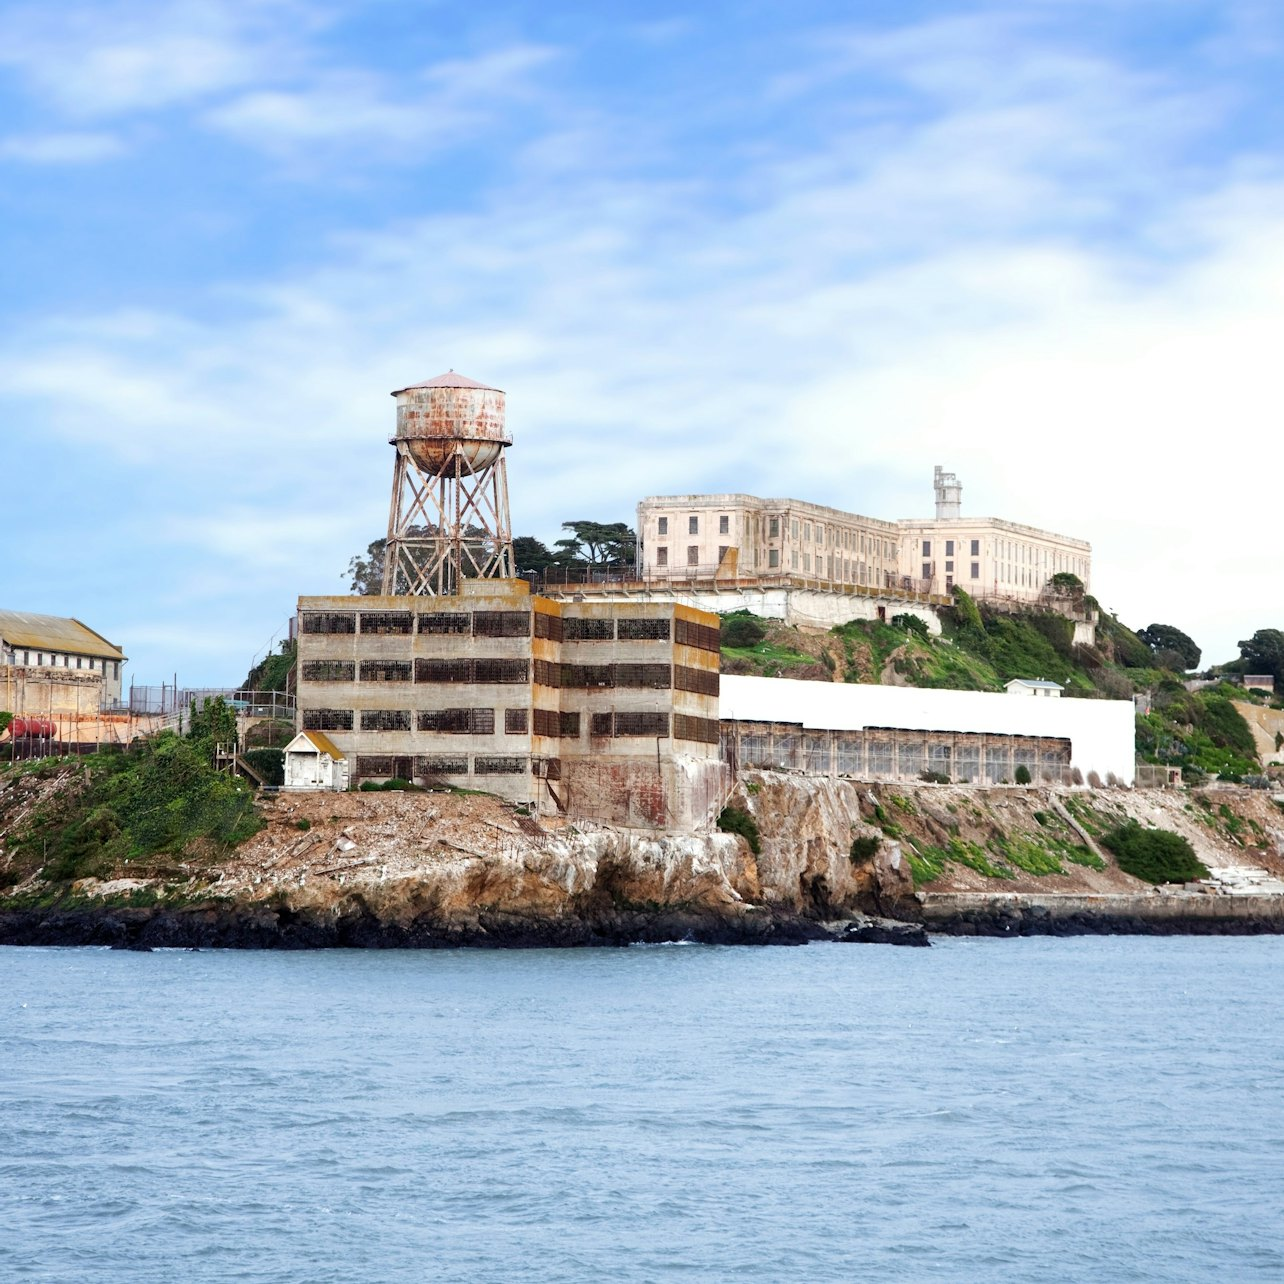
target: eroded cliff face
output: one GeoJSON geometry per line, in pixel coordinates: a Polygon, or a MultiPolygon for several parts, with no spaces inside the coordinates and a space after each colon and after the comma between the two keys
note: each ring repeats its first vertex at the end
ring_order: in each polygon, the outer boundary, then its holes
{"type": "Polygon", "coordinates": [[[148,944],[299,945],[601,944],[641,940],[802,941],[827,934],[821,925],[861,914],[906,919],[921,917],[923,893],[1151,894],[1149,887],[1122,873],[1094,842],[1093,829],[1126,816],[1187,834],[1209,866],[1284,870],[1284,816],[1268,796],[1236,790],[1205,794],[876,785],[749,771],[729,799],[758,823],[760,853],[739,836],[715,832],[686,836],[555,820],[535,820],[492,796],[372,793],[282,795],[263,804],[267,827],[229,856],[135,861],[112,877],[56,887],[34,876],[11,888],[0,908],[0,939],[138,941],[148,944]]]}

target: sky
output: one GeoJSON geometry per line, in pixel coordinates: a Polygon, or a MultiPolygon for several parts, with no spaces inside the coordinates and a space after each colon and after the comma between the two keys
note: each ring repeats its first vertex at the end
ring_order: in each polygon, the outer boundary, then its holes
{"type": "Polygon", "coordinates": [[[513,528],[552,542],[564,520],[630,521],[643,495],[732,491],[801,498],[887,519],[931,515],[933,465],[959,473],[965,513],[1002,517],[1090,540],[1095,596],[1128,625],[1177,624],[1219,662],[1258,627],[1284,627],[1279,568],[1281,410],[1284,398],[1284,8],[1274,0],[795,1],[420,3],[415,0],[65,0],[0,4],[0,473],[6,500],[0,606],[77,617],[125,648],[134,682],[233,686],[284,633],[298,595],[346,591],[345,565],[385,530],[392,473],[393,390],[452,368],[507,391],[513,528]]]}

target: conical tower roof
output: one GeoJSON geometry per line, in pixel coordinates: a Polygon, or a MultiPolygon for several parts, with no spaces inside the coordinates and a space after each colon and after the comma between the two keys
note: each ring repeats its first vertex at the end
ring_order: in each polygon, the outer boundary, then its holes
{"type": "Polygon", "coordinates": [[[395,396],[402,392],[415,389],[436,388],[453,388],[476,389],[495,391],[503,391],[490,385],[473,380],[452,370],[431,379],[410,385],[394,391],[391,395],[395,396]]]}

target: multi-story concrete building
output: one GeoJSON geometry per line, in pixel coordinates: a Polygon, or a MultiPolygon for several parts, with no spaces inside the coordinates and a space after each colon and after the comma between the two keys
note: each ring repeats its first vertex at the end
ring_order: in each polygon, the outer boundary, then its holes
{"type": "Polygon", "coordinates": [[[5,610],[0,610],[0,707],[10,712],[55,715],[89,714],[120,702],[122,667],[127,659],[122,650],[76,619],[5,610]]]}
{"type": "Polygon", "coordinates": [[[464,580],[455,596],[300,597],[297,694],[301,730],[323,732],[348,760],[353,781],[396,778],[479,788],[548,813],[557,811],[621,823],[683,828],[706,821],[720,804],[728,778],[718,748],[719,635],[717,617],[678,604],[556,601],[531,595],[525,580],[464,580]]]}
{"type": "Polygon", "coordinates": [[[801,586],[882,592],[894,596],[909,593],[944,597],[958,584],[977,597],[1037,601],[1055,574],[1068,571],[1090,586],[1091,548],[1088,542],[997,518],[969,518],[961,515],[961,486],[955,476],[935,469],[936,513],[934,518],[887,521],[790,499],[764,499],[743,494],[687,495],[646,498],[638,506],[639,572],[644,581],[681,583],[695,581],[792,582],[801,586]]]}

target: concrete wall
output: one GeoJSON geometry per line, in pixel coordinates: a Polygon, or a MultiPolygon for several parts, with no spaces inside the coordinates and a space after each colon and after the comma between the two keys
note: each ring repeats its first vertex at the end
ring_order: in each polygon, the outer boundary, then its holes
{"type": "Polygon", "coordinates": [[[1132,701],[1069,699],[1029,699],[1002,694],[762,678],[727,675],[722,678],[721,719],[768,723],[795,723],[819,730],[859,730],[881,728],[1069,739],[1072,747],[1071,763],[1086,775],[1095,770],[1104,780],[1109,773],[1131,786],[1135,768],[1135,721],[1132,701]]]}
{"type": "Polygon", "coordinates": [[[1171,926],[1245,922],[1273,922],[1284,927],[1284,896],[1230,896],[1158,893],[1130,894],[1056,894],[1040,895],[1020,893],[920,893],[923,922],[928,926],[972,918],[983,920],[1000,916],[1054,921],[1086,916],[1108,923],[1112,919],[1130,919],[1171,926]]]}
{"type": "MultiPolygon", "coordinates": [[[[0,665],[0,709],[17,715],[48,716],[67,718],[87,717],[98,713],[103,703],[104,687],[103,673],[97,671],[28,667],[17,665],[0,665]]],[[[75,738],[75,734],[70,732],[63,738],[75,738]]]]}

